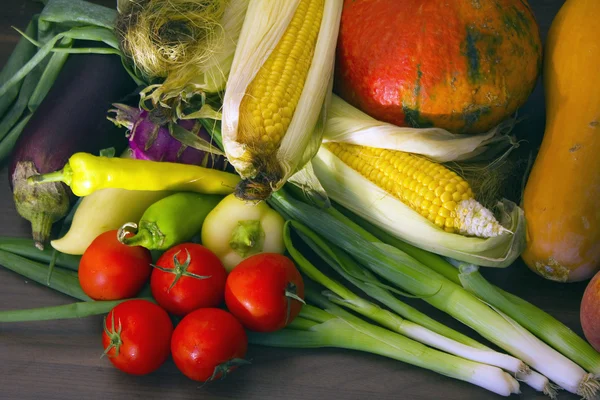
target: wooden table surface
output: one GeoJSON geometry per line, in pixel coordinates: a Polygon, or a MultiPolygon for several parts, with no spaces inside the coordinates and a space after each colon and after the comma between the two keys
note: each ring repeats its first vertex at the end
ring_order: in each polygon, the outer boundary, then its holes
{"type": "MultiPolygon", "coordinates": [[[[495,399],[500,397],[477,387],[383,357],[338,349],[303,350],[265,348],[251,345],[248,356],[253,365],[239,369],[226,380],[202,386],[182,376],[170,360],[155,373],[144,377],[129,376],[114,369],[106,358],[100,358],[102,347],[100,342],[102,316],[77,320],[0,324],[0,399],[135,399],[139,398],[198,399],[348,399],[495,399]]],[[[505,270],[486,270],[485,275],[494,283],[543,308],[580,334],[579,307],[585,284],[557,284],[538,278],[519,261],[505,270]]],[[[0,268],[0,309],[30,308],[70,303],[71,299],[0,268]]],[[[0,12],[0,66],[4,64],[19,38],[11,26],[24,28],[31,17],[42,6],[30,0],[3,0],[0,12]]],[[[4,166],[0,173],[0,235],[28,237],[30,227],[15,212],[4,166]]],[[[539,84],[528,102],[519,113],[528,118],[517,128],[533,138],[543,133],[543,93],[539,84]]],[[[538,21],[544,40],[551,21],[562,4],[563,0],[529,0],[538,21]]],[[[411,302],[448,325],[477,337],[478,336],[447,316],[416,302],[411,302]]],[[[522,385],[522,399],[541,399],[546,397],[522,385]]],[[[560,399],[574,399],[578,397],[562,392],[560,399]]],[[[116,0],[97,1],[111,7],[116,0]]]]}

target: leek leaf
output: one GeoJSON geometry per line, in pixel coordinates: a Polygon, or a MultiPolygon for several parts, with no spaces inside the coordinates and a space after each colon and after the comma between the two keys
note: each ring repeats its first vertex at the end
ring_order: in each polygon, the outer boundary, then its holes
{"type": "Polygon", "coordinates": [[[91,25],[106,28],[112,30],[114,27],[114,23],[117,16],[116,10],[93,3],[80,0],[49,0],[47,5],[44,8],[40,16],[41,20],[50,23],[64,24],[66,26],[82,26],[91,25]]]}
{"type": "MultiPolygon", "coordinates": [[[[21,38],[9,58],[7,62],[0,73],[0,83],[4,82],[20,69],[35,53],[35,46],[28,42],[25,38],[21,38]]],[[[4,96],[0,96],[0,117],[2,117],[6,111],[17,97],[22,84],[18,84],[6,92],[4,96]]],[[[34,17],[27,27],[25,32],[29,35],[34,35],[37,28],[37,17],[34,17]]]]}

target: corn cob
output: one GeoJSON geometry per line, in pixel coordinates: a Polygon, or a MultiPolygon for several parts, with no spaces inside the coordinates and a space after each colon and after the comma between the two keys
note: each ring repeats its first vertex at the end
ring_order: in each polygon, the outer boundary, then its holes
{"type": "Polygon", "coordinates": [[[342,143],[329,142],[325,144],[326,148],[347,165],[378,186],[395,197],[433,223],[448,232],[487,238],[497,236],[506,231],[498,222],[492,213],[475,200],[474,195],[467,181],[451,170],[422,156],[399,151],[342,143]]]}
{"type": "Polygon", "coordinates": [[[238,129],[238,138],[254,149],[253,153],[257,154],[261,157],[272,157],[272,153],[277,150],[288,128],[297,105],[313,58],[316,41],[322,18],[324,0],[301,0],[288,27],[276,47],[249,86],[240,106],[240,121],[238,129]]]}
{"type": "MultiPolygon", "coordinates": [[[[256,23],[272,43],[249,43],[252,39],[241,42],[232,69],[232,75],[226,89],[223,111],[223,142],[228,159],[244,179],[236,191],[239,198],[263,200],[285,183],[286,179],[303,166],[318,150],[323,131],[315,128],[324,107],[333,72],[334,52],[342,0],[256,0],[249,8],[247,19],[256,23]],[[275,38],[271,33],[279,29],[281,33],[275,38]],[[257,49],[256,55],[248,49],[257,49]],[[247,56],[252,60],[239,60],[247,56]],[[260,11],[262,18],[255,14],[260,11]]],[[[253,37],[262,33],[251,32],[253,37]]]]}

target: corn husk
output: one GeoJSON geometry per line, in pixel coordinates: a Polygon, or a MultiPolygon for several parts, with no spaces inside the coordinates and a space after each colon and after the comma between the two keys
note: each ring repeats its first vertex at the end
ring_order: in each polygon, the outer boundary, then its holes
{"type": "Polygon", "coordinates": [[[485,153],[497,154],[505,151],[518,142],[509,134],[516,122],[516,118],[509,118],[489,131],[478,134],[468,134],[458,135],[440,128],[421,128],[401,127],[375,119],[351,105],[338,96],[333,95],[326,123],[323,142],[342,142],[379,148],[395,150],[424,155],[431,159],[439,162],[460,161],[473,159],[485,153]]]}
{"type": "Polygon", "coordinates": [[[455,233],[448,233],[425,218],[347,165],[323,146],[311,163],[317,177],[331,199],[390,234],[413,245],[437,254],[478,265],[490,267],[508,267],[519,255],[525,246],[525,220],[523,212],[516,204],[506,200],[498,203],[497,218],[507,231],[498,236],[486,239],[466,236],[455,233]]]}
{"type": "Polygon", "coordinates": [[[173,110],[173,116],[177,119],[198,118],[189,114],[197,111],[197,99],[201,99],[200,106],[205,106],[207,96],[218,97],[225,87],[248,6],[250,0],[175,0],[167,2],[160,0],[120,0],[118,4],[119,16],[117,28],[121,41],[121,47],[148,82],[160,82],[147,86],[141,93],[141,104],[147,107],[160,107],[173,110]]]}
{"type": "Polygon", "coordinates": [[[222,128],[223,144],[228,159],[242,178],[247,182],[255,181],[261,188],[258,196],[242,191],[237,193],[241,198],[266,199],[270,193],[278,189],[296,172],[306,165],[317,152],[322,140],[323,125],[331,92],[336,43],[342,6],[342,0],[325,0],[325,6],[313,58],[298,105],[292,117],[291,122],[276,152],[268,157],[254,153],[238,134],[239,114],[240,105],[248,87],[280,39],[288,25],[299,2],[298,0],[255,0],[250,3],[233,62],[224,97],[222,117],[222,128]]]}

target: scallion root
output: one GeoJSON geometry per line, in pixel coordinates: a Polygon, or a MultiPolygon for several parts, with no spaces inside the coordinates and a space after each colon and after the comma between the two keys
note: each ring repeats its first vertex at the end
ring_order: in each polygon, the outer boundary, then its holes
{"type": "Polygon", "coordinates": [[[591,400],[592,399],[596,399],[597,394],[600,389],[600,384],[593,374],[587,374],[581,381],[578,388],[577,393],[585,399],[591,400]]]}
{"type": "Polygon", "coordinates": [[[550,397],[550,399],[554,400],[558,398],[558,392],[561,388],[557,385],[551,384],[553,383],[548,383],[544,388],[543,393],[549,397],[550,397]]]}

